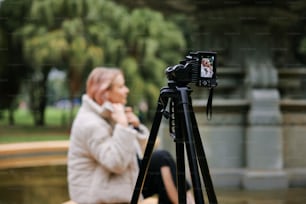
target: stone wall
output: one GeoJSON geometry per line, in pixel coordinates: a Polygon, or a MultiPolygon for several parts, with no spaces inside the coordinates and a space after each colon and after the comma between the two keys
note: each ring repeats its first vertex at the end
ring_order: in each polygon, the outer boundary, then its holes
{"type": "MultiPolygon", "coordinates": [[[[219,68],[219,85],[215,91],[215,97],[213,103],[213,115],[211,120],[207,120],[206,115],[206,90],[198,90],[194,88],[195,95],[193,101],[193,105],[197,120],[198,125],[214,183],[216,187],[224,187],[254,189],[267,189],[284,188],[300,186],[306,187],[306,148],[304,148],[306,144],[306,100],[303,99],[303,94],[300,88],[304,83],[301,74],[305,76],[304,68],[296,69],[295,70],[299,77],[293,73],[284,72],[278,69],[279,81],[277,88],[273,89],[249,89],[248,93],[244,94],[243,81],[245,73],[238,69],[219,68]],[[286,83],[291,83],[292,92],[287,90],[286,83]],[[297,93],[300,90],[299,98],[292,97],[291,93],[297,93]]],[[[170,150],[174,156],[175,149],[174,142],[170,137],[168,133],[168,125],[166,120],[163,120],[160,133],[161,143],[161,147],[170,150]]]]}

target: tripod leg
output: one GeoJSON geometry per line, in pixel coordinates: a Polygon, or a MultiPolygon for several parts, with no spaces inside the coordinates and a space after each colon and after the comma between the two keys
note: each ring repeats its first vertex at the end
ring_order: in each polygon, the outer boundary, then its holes
{"type": "Polygon", "coordinates": [[[199,174],[198,164],[197,161],[196,152],[194,148],[192,120],[191,120],[189,107],[191,102],[188,94],[188,90],[186,87],[177,89],[180,91],[181,102],[182,108],[180,112],[181,116],[179,118],[181,122],[182,127],[185,127],[185,131],[181,131],[185,134],[186,134],[185,139],[186,148],[188,159],[190,170],[192,182],[193,184],[195,200],[197,204],[204,204],[204,201],[199,174]]]}
{"type": "Polygon", "coordinates": [[[131,204],[137,204],[139,199],[140,194],[142,190],[145,178],[146,175],[148,170],[149,164],[151,158],[155,143],[157,135],[161,121],[163,114],[163,108],[166,107],[167,99],[165,100],[165,104],[162,102],[164,102],[162,97],[160,95],[159,100],[159,101],[154,119],[149,137],[147,145],[145,150],[144,155],[139,172],[137,180],[135,186],[131,201],[131,204]]]}
{"type": "Polygon", "coordinates": [[[192,106],[190,106],[191,119],[192,120],[194,135],[194,139],[196,146],[197,155],[199,162],[202,175],[206,190],[208,198],[210,204],[216,204],[218,203],[214,189],[212,179],[211,179],[208,165],[204,149],[202,143],[200,135],[197,124],[195,115],[192,109],[192,106]]]}
{"type": "Polygon", "coordinates": [[[175,115],[175,131],[176,155],[177,175],[177,177],[178,199],[179,203],[186,203],[186,180],[185,165],[184,146],[184,131],[180,128],[184,126],[179,119],[180,117],[179,111],[176,110],[174,111],[175,115]]]}

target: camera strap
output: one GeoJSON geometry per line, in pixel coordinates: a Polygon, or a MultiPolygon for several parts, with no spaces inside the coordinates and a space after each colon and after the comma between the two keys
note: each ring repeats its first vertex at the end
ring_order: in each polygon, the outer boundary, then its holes
{"type": "Polygon", "coordinates": [[[213,92],[213,88],[210,88],[209,91],[209,96],[207,101],[206,110],[207,118],[209,121],[212,117],[212,108],[213,92]]]}

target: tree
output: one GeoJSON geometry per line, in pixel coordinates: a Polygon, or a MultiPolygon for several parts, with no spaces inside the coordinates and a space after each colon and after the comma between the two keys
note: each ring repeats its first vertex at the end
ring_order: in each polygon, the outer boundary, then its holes
{"type": "Polygon", "coordinates": [[[29,71],[29,67],[23,59],[22,49],[22,45],[21,40],[15,37],[15,31],[18,27],[23,26],[25,22],[23,17],[26,16],[27,11],[31,4],[31,0],[24,0],[19,2],[5,1],[0,2],[0,13],[1,17],[0,30],[0,45],[1,49],[0,62],[0,110],[9,109],[9,124],[12,125],[14,124],[14,118],[13,114],[16,106],[16,99],[18,95],[22,82],[22,78],[26,77],[29,71]]]}
{"type": "MultiPolygon", "coordinates": [[[[28,92],[32,95],[31,107],[36,125],[44,125],[44,110],[47,104],[46,85],[47,75],[53,66],[65,70],[68,76],[67,80],[71,98],[78,97],[84,85],[84,80],[90,70],[96,66],[121,67],[127,76],[128,84],[135,93],[130,95],[131,104],[146,100],[151,106],[157,98],[159,89],[165,82],[164,69],[168,66],[178,62],[185,47],[184,39],[179,29],[171,21],[166,21],[160,13],[147,9],[137,9],[131,11],[109,0],[96,1],[92,0],[82,0],[78,1],[70,0],[28,0],[16,3],[5,0],[1,6],[1,13],[6,17],[5,26],[1,26],[1,45],[6,46],[6,38],[12,38],[7,42],[15,42],[7,47],[13,46],[19,57],[15,60],[17,55],[7,52],[7,56],[12,57],[12,63],[17,61],[24,66],[23,73],[31,73],[32,89],[28,92]],[[6,35],[10,33],[15,35],[6,35]]],[[[9,71],[7,67],[2,66],[1,70],[9,71]]],[[[13,74],[13,76],[24,76],[24,74],[13,74]]],[[[3,60],[2,64],[11,64],[3,60]]],[[[18,85],[17,81],[14,85],[18,85]]]]}
{"type": "MultiPolygon", "coordinates": [[[[125,8],[107,0],[97,2],[92,0],[84,1],[64,1],[47,0],[43,1],[33,1],[29,17],[31,19],[35,19],[21,29],[25,49],[24,52],[27,60],[37,72],[43,73],[41,78],[43,90],[37,94],[36,99],[41,97],[40,101],[46,104],[45,99],[45,93],[46,87],[44,87],[46,77],[49,71],[54,65],[67,70],[70,93],[72,98],[78,95],[82,86],[80,81],[84,81],[84,75],[93,67],[98,65],[122,67],[127,77],[128,84],[134,92],[129,99],[133,104],[143,100],[147,101],[152,105],[157,98],[160,86],[165,82],[164,69],[170,64],[177,63],[181,55],[180,50],[183,51],[185,44],[183,36],[177,27],[173,23],[166,21],[160,13],[147,9],[137,9],[130,12],[125,8]],[[62,19],[56,19],[56,16],[64,16],[62,19]],[[145,86],[138,86],[141,84],[145,86]]],[[[37,124],[42,124],[43,115],[40,116],[37,124]]],[[[37,106],[40,107],[38,113],[43,113],[43,106],[37,106]]]]}
{"type": "MultiPolygon", "coordinates": [[[[128,84],[134,92],[129,101],[134,104],[144,101],[148,103],[150,110],[153,106],[155,108],[160,88],[166,84],[165,69],[169,66],[176,64],[178,64],[182,57],[186,44],[183,34],[179,28],[172,21],[167,21],[161,13],[148,9],[135,9],[131,11],[129,21],[123,34],[128,50],[127,56],[122,61],[121,66],[125,72],[128,84]]],[[[153,116],[153,113],[149,112],[148,118],[149,117],[153,116]]]]}
{"type": "Polygon", "coordinates": [[[48,74],[52,67],[56,66],[60,68],[64,68],[68,73],[68,82],[70,93],[70,98],[73,99],[77,94],[81,87],[81,83],[84,70],[87,64],[96,64],[101,63],[103,50],[92,43],[87,38],[85,31],[85,22],[81,19],[85,16],[84,1],[62,1],[46,0],[44,1],[34,1],[30,10],[29,18],[36,19],[20,29],[20,34],[23,39],[25,58],[31,64],[34,69],[34,76],[33,80],[34,88],[31,92],[32,94],[31,107],[36,125],[44,125],[44,111],[47,104],[46,87],[47,78],[48,74]],[[68,16],[57,21],[56,16],[64,14],[68,16]]]}

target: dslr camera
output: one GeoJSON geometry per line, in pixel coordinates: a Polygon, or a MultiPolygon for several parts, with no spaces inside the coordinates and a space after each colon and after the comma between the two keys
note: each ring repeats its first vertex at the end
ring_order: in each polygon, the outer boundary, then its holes
{"type": "Polygon", "coordinates": [[[194,83],[196,86],[201,87],[212,88],[217,86],[216,73],[216,52],[195,51],[197,52],[191,52],[186,56],[184,60],[180,61],[180,63],[176,65],[168,67],[165,72],[170,83],[174,83],[179,86],[185,86],[190,83],[194,83]]]}

